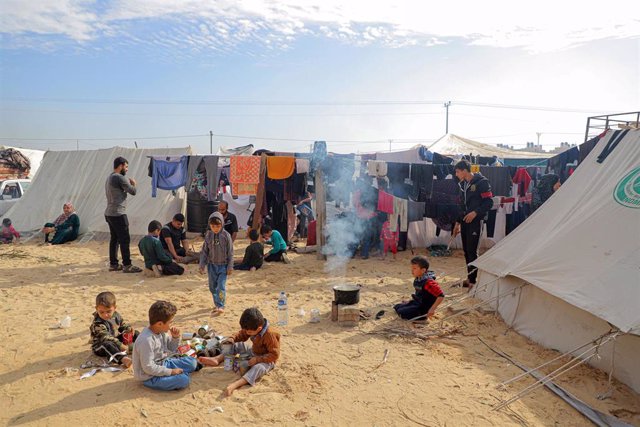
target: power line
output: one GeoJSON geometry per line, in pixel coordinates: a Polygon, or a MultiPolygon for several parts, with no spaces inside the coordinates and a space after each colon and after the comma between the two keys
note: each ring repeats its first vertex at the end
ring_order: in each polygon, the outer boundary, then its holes
{"type": "Polygon", "coordinates": [[[8,140],[31,141],[77,141],[75,140],[84,141],[105,141],[128,140],[142,140],[165,139],[188,138],[205,137],[210,135],[204,134],[202,135],[190,135],[168,136],[137,137],[128,137],[106,138],[37,138],[24,138],[4,137],[0,137],[0,140],[8,140]]]}
{"type": "Polygon", "coordinates": [[[82,111],[56,110],[42,110],[20,109],[0,108],[0,111],[14,112],[37,113],[72,114],[98,115],[117,116],[147,116],[170,117],[207,117],[211,118],[222,117],[342,117],[365,116],[401,116],[424,115],[442,115],[442,112],[412,112],[366,113],[320,113],[314,114],[288,113],[276,114],[268,113],[262,114],[258,113],[238,114],[221,114],[199,113],[188,114],[147,113],[102,112],[82,111]]]}
{"type": "MultiPolygon", "coordinates": [[[[72,103],[93,104],[119,104],[142,105],[200,105],[239,106],[352,106],[375,105],[444,105],[445,100],[408,100],[402,101],[398,100],[378,101],[346,101],[340,102],[336,101],[326,102],[315,101],[311,102],[291,101],[254,101],[248,100],[244,101],[230,100],[187,100],[115,99],[95,98],[91,99],[73,98],[35,98],[7,97],[5,101],[28,102],[72,103]]],[[[595,110],[541,106],[518,105],[461,101],[451,101],[451,106],[466,106],[492,108],[529,110],[542,111],[576,113],[603,113],[601,109],[595,110]]]]}

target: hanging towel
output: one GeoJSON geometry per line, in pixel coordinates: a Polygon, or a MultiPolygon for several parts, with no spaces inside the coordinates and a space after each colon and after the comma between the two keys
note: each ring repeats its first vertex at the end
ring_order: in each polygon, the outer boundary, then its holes
{"type": "Polygon", "coordinates": [[[296,169],[296,173],[299,174],[305,173],[309,173],[310,169],[310,163],[309,159],[301,158],[297,158],[295,159],[296,169]]]}
{"type": "Polygon", "coordinates": [[[257,194],[257,189],[260,179],[259,175],[261,159],[259,156],[232,156],[230,159],[230,168],[229,177],[232,187],[232,194],[237,195],[253,195],[257,194]]]}
{"type": "Polygon", "coordinates": [[[153,163],[152,190],[152,197],[156,197],[158,188],[168,190],[174,190],[186,185],[187,177],[187,168],[188,160],[187,156],[183,156],[175,158],[157,156],[153,156],[153,163]]]}
{"type": "Polygon", "coordinates": [[[386,191],[379,190],[378,195],[378,199],[377,210],[390,214],[393,214],[394,210],[394,196],[385,192],[386,191]]]}
{"type": "Polygon", "coordinates": [[[272,156],[267,158],[267,176],[271,179],[278,180],[285,179],[289,177],[293,174],[295,167],[295,157],[276,157],[272,156]]]}
{"type": "Polygon", "coordinates": [[[415,202],[409,199],[408,204],[407,222],[422,221],[424,216],[425,208],[425,202],[415,202]]]}

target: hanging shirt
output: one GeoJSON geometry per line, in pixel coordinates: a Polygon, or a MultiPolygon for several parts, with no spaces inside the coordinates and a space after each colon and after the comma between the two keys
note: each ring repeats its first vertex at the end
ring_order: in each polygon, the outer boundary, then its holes
{"type": "Polygon", "coordinates": [[[152,197],[156,197],[158,188],[166,190],[174,190],[186,185],[187,181],[187,172],[188,156],[183,156],[176,158],[163,157],[153,156],[153,163],[152,188],[152,197]]]}
{"type": "Polygon", "coordinates": [[[519,168],[516,173],[513,179],[513,183],[518,185],[518,195],[524,197],[528,190],[531,181],[531,177],[525,168],[519,168]]]}

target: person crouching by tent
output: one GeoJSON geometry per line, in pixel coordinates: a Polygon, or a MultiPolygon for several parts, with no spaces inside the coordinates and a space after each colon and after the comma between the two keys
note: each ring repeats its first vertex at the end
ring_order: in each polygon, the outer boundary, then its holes
{"type": "Polygon", "coordinates": [[[63,205],[63,213],[57,217],[53,223],[46,223],[41,231],[44,233],[45,237],[44,242],[54,245],[61,244],[76,240],[79,234],[80,222],[79,217],[75,211],[73,206],[69,201],[63,205]]]}
{"type": "Polygon", "coordinates": [[[546,200],[550,198],[553,193],[559,189],[561,185],[559,176],[555,174],[547,174],[540,177],[540,178],[537,184],[532,191],[532,199],[531,208],[532,212],[539,208],[546,200]]]}
{"type": "Polygon", "coordinates": [[[0,243],[7,244],[13,243],[17,242],[20,237],[20,235],[15,229],[12,224],[11,220],[8,218],[4,218],[2,222],[2,228],[0,236],[0,243]]]}
{"type": "Polygon", "coordinates": [[[411,271],[414,278],[413,286],[415,291],[412,295],[412,299],[395,305],[394,310],[402,319],[416,321],[425,320],[432,317],[445,296],[435,279],[435,273],[429,270],[429,263],[426,257],[422,256],[417,256],[411,259],[411,271]]]}
{"type": "Polygon", "coordinates": [[[159,239],[160,233],[163,225],[157,220],[152,220],[148,226],[148,234],[139,241],[138,248],[144,259],[145,266],[144,273],[149,277],[154,276],[159,277],[163,275],[182,275],[184,272],[184,268],[173,261],[171,256],[162,246],[159,239]]]}

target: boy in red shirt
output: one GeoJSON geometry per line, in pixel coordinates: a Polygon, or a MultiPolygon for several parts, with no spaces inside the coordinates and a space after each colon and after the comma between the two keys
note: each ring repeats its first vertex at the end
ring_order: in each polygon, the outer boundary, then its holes
{"type": "Polygon", "coordinates": [[[435,272],[428,271],[429,263],[426,257],[422,256],[416,256],[411,261],[411,268],[414,279],[413,285],[415,292],[412,296],[412,300],[403,302],[394,306],[394,310],[402,319],[416,321],[431,318],[444,298],[444,294],[435,280],[435,272]]]}

